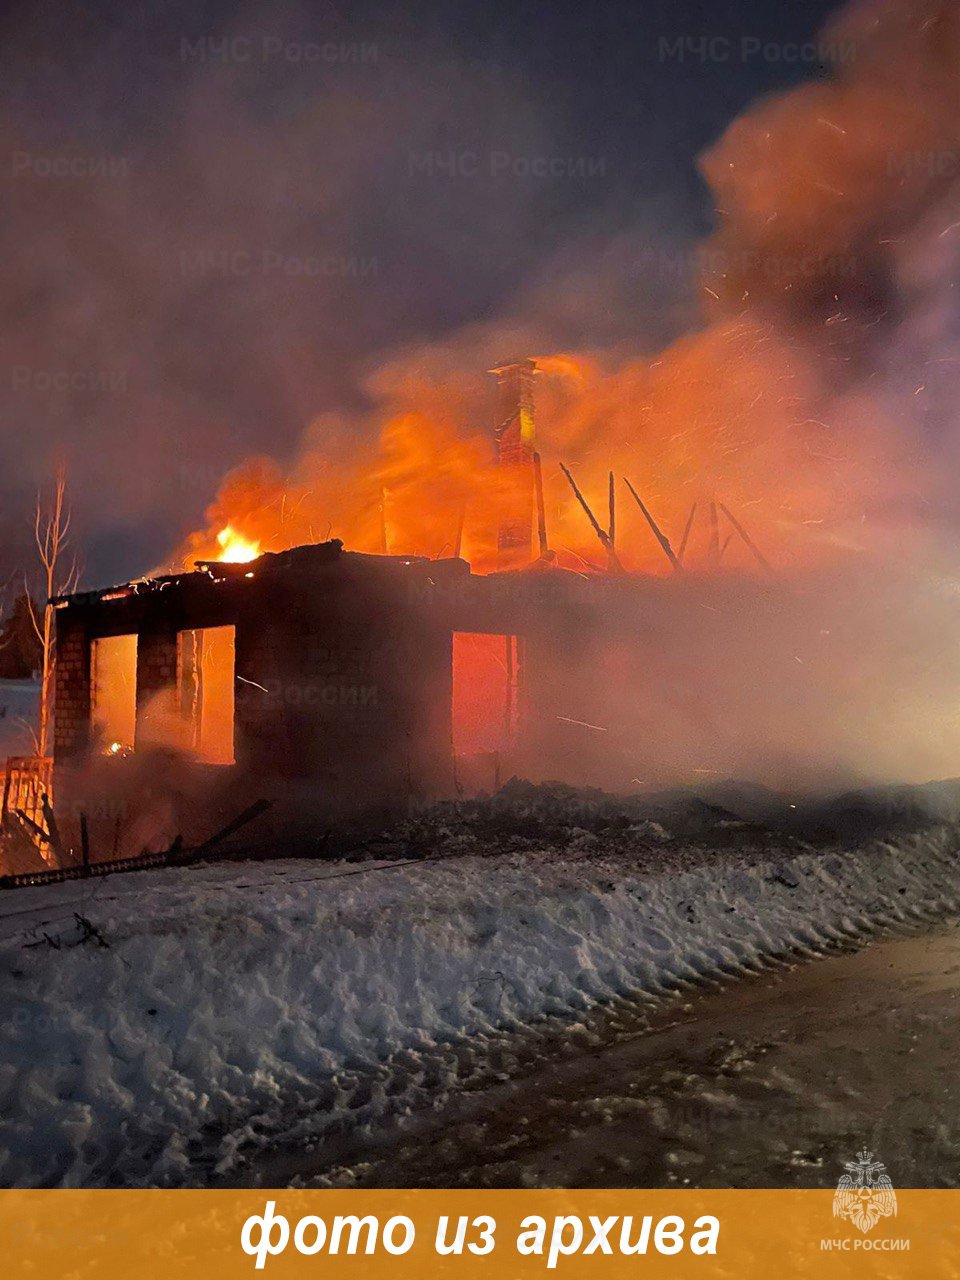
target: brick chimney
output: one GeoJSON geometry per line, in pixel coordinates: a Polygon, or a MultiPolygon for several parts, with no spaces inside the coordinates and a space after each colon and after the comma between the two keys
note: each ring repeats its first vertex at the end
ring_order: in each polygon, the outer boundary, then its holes
{"type": "Polygon", "coordinates": [[[522,567],[534,560],[533,541],[535,421],[534,416],[534,381],[537,371],[535,360],[526,359],[490,370],[498,379],[498,406],[495,436],[502,479],[498,533],[498,568],[505,569],[522,567]]]}

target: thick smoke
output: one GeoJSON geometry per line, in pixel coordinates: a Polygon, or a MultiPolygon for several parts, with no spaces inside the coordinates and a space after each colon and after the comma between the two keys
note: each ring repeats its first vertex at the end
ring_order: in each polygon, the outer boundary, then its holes
{"type": "MultiPolygon", "coordinates": [[[[366,405],[362,384],[373,356],[397,343],[397,334],[450,332],[478,311],[494,314],[520,274],[501,265],[524,263],[558,194],[557,184],[432,179],[417,166],[442,146],[481,149],[492,139],[527,156],[565,151],[519,83],[495,66],[470,62],[388,5],[297,4],[297,0],[200,6],[181,0],[162,6],[95,0],[84,7],[10,4],[0,16],[0,91],[5,215],[0,233],[7,285],[0,311],[5,353],[0,398],[0,527],[5,536],[0,575],[29,561],[31,499],[62,459],[68,464],[76,541],[83,544],[90,585],[145,571],[198,521],[224,475],[239,459],[268,447],[286,466],[306,425],[324,405],[366,405]],[[296,57],[307,42],[322,51],[319,58],[296,57]]],[[[352,453],[363,415],[351,419],[341,448],[352,453]]],[[[571,183],[558,192],[571,207],[578,193],[571,183]]]]}
{"type": "MultiPolygon", "coordinates": [[[[716,201],[717,229],[699,254],[703,324],[661,352],[543,351],[536,346],[538,326],[530,311],[399,356],[369,380],[368,452],[334,466],[330,443],[350,425],[325,419],[310,426],[301,458],[288,475],[250,463],[228,478],[209,526],[186,550],[202,550],[221,523],[237,520],[268,548],[331,532],[360,549],[378,550],[382,494],[394,551],[449,555],[460,506],[467,510],[464,554],[482,566],[492,561],[490,394],[479,371],[511,354],[536,354],[542,370],[539,399],[551,543],[569,567],[586,568],[604,558],[556,465],[566,460],[601,510],[608,468],[631,477],[676,543],[692,503],[719,498],[735,510],[782,575],[759,595],[731,578],[651,609],[642,662],[610,649],[561,696],[562,723],[542,769],[619,787],[740,774],[788,787],[954,773],[960,756],[960,726],[951,706],[960,681],[957,645],[956,557],[945,533],[955,527],[957,264],[960,224],[960,13],[950,4],[885,2],[853,6],[823,36],[840,56],[830,78],[759,103],[733,124],[701,161],[716,201]]],[[[660,572],[670,567],[631,506],[621,516],[622,558],[630,567],[660,572]]],[[[695,524],[688,564],[708,568],[709,529],[695,524]]],[[[733,536],[724,566],[757,568],[748,549],[733,536]]]]}
{"type": "MultiPolygon", "coordinates": [[[[592,499],[602,504],[608,469],[630,477],[676,541],[693,503],[718,498],[740,513],[772,560],[784,567],[820,564],[852,551],[888,554],[911,538],[935,534],[953,501],[942,463],[952,462],[956,248],[960,243],[957,179],[960,175],[960,20],[952,4],[883,2],[848,9],[822,38],[838,55],[829,77],[761,102],[736,121],[701,160],[716,203],[717,229],[699,253],[702,325],[660,352],[589,349],[557,353],[543,347],[544,313],[576,278],[574,270],[528,294],[514,316],[398,355],[366,381],[371,408],[362,420],[325,418],[310,425],[298,463],[282,474],[263,462],[245,464],[229,478],[210,515],[210,527],[181,551],[212,555],[217,528],[236,522],[269,549],[330,532],[361,549],[379,549],[383,490],[392,550],[430,555],[450,553],[461,507],[466,507],[465,553],[483,566],[494,542],[490,365],[524,353],[541,356],[540,415],[551,539],[567,565],[594,564],[603,557],[556,464],[567,461],[592,499]],[[352,451],[343,441],[374,441],[352,451]]],[[[632,568],[669,569],[630,500],[622,518],[623,558],[632,568]]],[[[680,253],[637,241],[635,253],[654,277],[677,267],[680,253]]],[[[710,532],[697,522],[690,553],[705,552],[710,532]]],[[[751,556],[735,539],[728,555],[745,566],[751,556]]]]}
{"type": "MultiPolygon", "coordinates": [[[[248,87],[235,69],[190,81],[182,118],[163,141],[169,167],[143,178],[155,207],[112,268],[142,276],[146,313],[109,315],[109,294],[88,290],[113,229],[124,223],[123,193],[77,192],[75,244],[59,251],[74,263],[63,323],[89,330],[93,365],[108,369],[114,341],[156,381],[150,432],[136,425],[139,485],[129,483],[122,414],[98,440],[98,456],[113,457],[119,521],[134,526],[168,504],[154,501],[153,467],[173,437],[190,440],[184,463],[203,489],[229,472],[201,527],[170,552],[170,565],[217,554],[216,534],[228,523],[267,551],[335,535],[354,549],[392,552],[450,555],[463,511],[463,554],[479,567],[492,567],[496,517],[491,366],[532,354],[542,367],[538,398],[549,538],[563,565],[589,572],[604,556],[557,465],[567,462],[602,516],[609,469],[630,478],[676,545],[694,503],[726,502],[784,577],[764,609],[731,578],[723,601],[691,598],[643,672],[599,668],[576,697],[615,689],[624,726],[592,757],[612,784],[690,776],[697,769],[784,778],[923,776],[956,772],[960,735],[951,708],[960,673],[954,660],[957,425],[957,283],[960,222],[960,18],[954,3],[876,0],[844,10],[823,39],[839,56],[824,78],[760,102],[741,116],[701,158],[717,221],[694,270],[668,232],[646,226],[610,245],[563,251],[489,320],[461,327],[455,287],[411,279],[410,306],[447,310],[441,337],[411,345],[370,367],[352,354],[354,320],[346,287],[293,296],[268,275],[231,276],[190,306],[180,277],[182,249],[310,251],[297,209],[329,210],[331,255],[364,254],[353,227],[338,222],[341,191],[371,185],[389,157],[414,152],[446,110],[465,71],[428,52],[432,79],[414,57],[392,72],[385,97],[355,68],[338,87],[291,105],[282,166],[251,110],[228,161],[211,144],[210,120],[230,116],[248,87]],[[701,310],[680,338],[662,347],[645,313],[663,308],[677,318],[689,291],[701,310]],[[281,432],[274,459],[258,456],[272,419],[309,423],[298,445],[281,432]],[[259,221],[244,198],[251,172],[273,192],[259,221]],[[353,387],[353,410],[315,417],[316,405],[348,400],[341,382],[353,387]],[[233,379],[237,417],[225,418],[215,390],[233,379]],[[582,342],[604,310],[622,321],[582,342]],[[205,341],[211,329],[239,338],[212,352],[205,341]],[[188,401],[182,389],[206,385],[196,366],[205,368],[211,394],[188,401]],[[630,306],[645,339],[624,343],[630,306]],[[329,140],[321,170],[312,164],[317,134],[329,140]],[[647,683],[674,652],[654,699],[647,683]],[[617,269],[645,284],[630,299],[617,269]],[[166,363],[148,358],[159,334],[166,363]]],[[[492,104],[521,151],[549,149],[550,132],[509,84],[468,70],[476,104],[492,104]]],[[[534,234],[545,208],[509,189],[482,188],[492,228],[521,228],[508,244],[497,229],[497,251],[508,259],[534,234]]],[[[662,574],[670,567],[622,488],[618,527],[626,567],[662,574]]],[[[692,532],[687,566],[708,570],[710,531],[701,518],[692,532]]],[[[720,568],[757,571],[749,550],[733,535],[720,568]]],[[[429,218],[430,233],[456,235],[454,198],[429,218]]],[[[55,240],[64,218],[38,203],[31,213],[55,240]]],[[[382,350],[395,316],[381,317],[382,350]]],[[[28,368],[32,321],[22,333],[28,368]]]]}
{"type": "Polygon", "coordinates": [[[718,228],[704,255],[704,289],[714,313],[760,316],[782,347],[798,352],[808,376],[804,410],[824,427],[823,440],[830,452],[843,455],[880,449],[872,520],[878,525],[925,525],[929,530],[955,511],[951,470],[957,460],[955,429],[958,379],[956,290],[960,226],[960,10],[952,3],[885,2],[853,4],[824,35],[824,42],[848,54],[832,78],[761,103],[736,121],[702,162],[721,211],[718,228]]]}

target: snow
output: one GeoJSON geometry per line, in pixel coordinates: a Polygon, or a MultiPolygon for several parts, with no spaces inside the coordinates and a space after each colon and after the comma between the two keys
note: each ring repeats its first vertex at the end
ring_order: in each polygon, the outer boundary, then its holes
{"type": "Polygon", "coordinates": [[[311,1187],[820,1187],[834,1186],[850,1156],[866,1145],[882,1158],[896,1187],[960,1186],[960,1128],[956,1042],[960,929],[955,919],[804,964],[772,963],[762,976],[663,1004],[655,1011],[626,1000],[594,1010],[573,1039],[562,1024],[538,1027],[539,1054],[498,1079],[449,1094],[443,1105],[350,1137],[336,1148],[292,1140],[253,1163],[261,1185],[311,1187]]]}
{"type": "Polygon", "coordinates": [[[422,1079],[437,1043],[478,1040],[547,1015],[573,1015],[630,992],[661,999],[711,978],[756,970],[772,956],[811,956],[955,909],[960,888],[956,829],[944,825],[854,847],[820,847],[741,832],[737,842],[679,840],[666,819],[620,818],[616,841],[566,821],[562,848],[534,834],[515,803],[514,824],[480,852],[476,825],[456,825],[448,812],[419,832],[443,858],[390,868],[383,863],[273,861],[143,873],[11,892],[0,898],[0,979],[4,988],[0,1052],[0,1176],[3,1185],[189,1184],[238,1170],[246,1152],[306,1115],[319,1138],[353,1124],[374,1124],[421,1096],[455,1087],[455,1078],[422,1079]]]}

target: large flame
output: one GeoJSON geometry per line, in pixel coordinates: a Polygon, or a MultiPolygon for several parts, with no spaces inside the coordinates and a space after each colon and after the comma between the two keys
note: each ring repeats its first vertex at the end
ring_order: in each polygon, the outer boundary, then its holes
{"type": "MultiPolygon", "coordinates": [[[[939,568],[938,518],[956,543],[957,305],[952,291],[960,277],[960,8],[951,0],[858,0],[826,43],[848,50],[829,73],[748,110],[700,160],[715,199],[716,229],[696,259],[644,218],[635,254],[621,273],[638,315],[621,332],[650,329],[661,286],[676,277],[696,288],[703,305],[699,321],[661,351],[628,340],[608,349],[553,349],[550,338],[603,302],[596,333],[606,333],[606,276],[587,259],[517,299],[518,314],[403,351],[371,374],[354,413],[325,413],[308,426],[298,455],[287,468],[253,457],[229,473],[183,557],[245,559],[260,545],[272,551],[337,537],[352,551],[433,557],[461,554],[477,572],[498,568],[497,529],[513,477],[496,466],[497,389],[484,371],[532,355],[549,563],[581,573],[607,568],[608,476],[615,474],[616,554],[623,567],[636,572],[765,572],[768,561],[787,580],[773,591],[653,593],[643,649],[605,645],[557,700],[559,765],[545,776],[581,775],[581,758],[607,762],[599,779],[615,788],[703,775],[757,776],[793,788],[802,775],[828,777],[835,761],[855,778],[943,775],[956,757],[954,726],[933,714],[958,682],[938,609],[954,606],[956,585],[939,568]],[[549,303],[584,292],[587,310],[548,312],[549,303]],[[913,553],[938,552],[930,571],[914,575],[913,553]],[[560,463],[573,472],[591,516],[576,498],[560,463]]],[[[508,744],[521,666],[512,638],[459,636],[454,644],[454,745],[459,754],[498,753],[508,744]]]]}
{"type": "MultiPolygon", "coordinates": [[[[871,424],[846,421],[842,433],[819,415],[817,376],[801,351],[785,351],[764,326],[740,320],[716,325],[676,344],[658,360],[637,359],[606,369],[592,359],[538,357],[537,432],[542,459],[547,537],[557,565],[582,572],[605,568],[607,556],[559,465],[568,465],[601,526],[608,527],[608,474],[615,472],[617,554],[627,570],[670,575],[672,567],[624,483],[628,478],[676,549],[696,504],[684,562],[691,570],[712,569],[710,505],[728,508],[774,567],[787,569],[821,563],[858,540],[868,508],[883,500],[886,453],[871,443],[871,424]]],[[[350,550],[443,558],[458,553],[479,573],[497,569],[498,512],[510,504],[512,477],[497,467],[493,431],[495,390],[477,361],[442,389],[421,367],[408,370],[404,384],[389,389],[370,433],[352,432],[349,446],[326,421],[312,429],[301,459],[285,474],[268,459],[252,458],[229,474],[208,513],[208,523],[180,549],[184,564],[199,559],[250,560],[268,545],[273,551],[337,536],[350,550]]],[[[758,561],[720,509],[721,568],[755,571],[758,561]]]]}
{"type": "MultiPolygon", "coordinates": [[[[559,467],[569,466],[600,527],[608,527],[608,476],[615,472],[617,556],[627,570],[668,574],[672,564],[623,481],[628,479],[675,548],[685,544],[685,569],[755,569],[760,562],[738,525],[776,568],[791,570],[895,543],[942,481],[928,473],[913,426],[939,370],[955,365],[953,309],[918,314],[905,344],[897,320],[907,266],[923,257],[903,241],[911,227],[941,250],[956,241],[960,196],[954,172],[960,147],[955,67],[960,51],[960,15],[946,0],[870,0],[854,6],[828,38],[858,49],[823,79],[763,101],[735,122],[700,162],[717,200],[717,228],[705,246],[698,282],[705,306],[701,324],[661,351],[546,352],[507,322],[401,356],[372,375],[365,389],[372,410],[357,416],[325,415],[309,426],[299,458],[285,475],[271,462],[251,458],[227,477],[205,524],[182,549],[187,559],[209,553],[225,523],[274,550],[337,536],[352,550],[438,557],[459,553],[479,571],[497,568],[497,514],[510,505],[509,478],[495,466],[494,387],[481,370],[530,354],[538,358],[537,413],[548,543],[558,565],[582,571],[606,566],[605,549],[559,467]],[[908,357],[940,325],[948,340],[912,375],[908,357]]],[[[649,252],[643,270],[677,271],[677,254],[649,252]]],[[[939,257],[923,268],[934,279],[939,257]]]]}
{"type": "Polygon", "coordinates": [[[236,531],[233,526],[228,524],[217,535],[217,542],[222,552],[218,557],[222,562],[231,563],[245,563],[256,559],[261,553],[261,545],[259,541],[252,541],[245,538],[236,531]]]}

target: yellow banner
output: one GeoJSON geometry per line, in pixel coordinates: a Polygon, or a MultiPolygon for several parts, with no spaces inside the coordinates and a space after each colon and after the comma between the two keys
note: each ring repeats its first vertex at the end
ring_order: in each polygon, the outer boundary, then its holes
{"type": "Polygon", "coordinates": [[[949,1277],[960,1273],[960,1192],[901,1190],[877,1199],[868,1194],[839,1197],[831,1190],[775,1191],[560,1191],[480,1190],[458,1191],[49,1191],[0,1191],[0,1237],[5,1275],[107,1280],[216,1280],[237,1276],[305,1277],[442,1278],[621,1277],[636,1275],[687,1277],[949,1277]]]}

